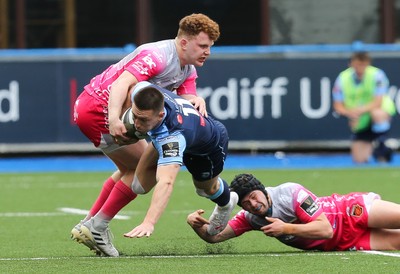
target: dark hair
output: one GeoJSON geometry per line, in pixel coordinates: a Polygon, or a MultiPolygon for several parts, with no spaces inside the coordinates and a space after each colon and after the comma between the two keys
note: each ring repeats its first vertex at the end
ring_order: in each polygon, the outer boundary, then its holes
{"type": "Polygon", "coordinates": [[[139,110],[145,110],[162,111],[164,104],[164,97],[162,93],[153,85],[152,85],[145,87],[139,91],[134,95],[134,103],[139,110]]]}
{"type": "Polygon", "coordinates": [[[371,58],[369,54],[367,52],[361,51],[359,52],[354,52],[351,57],[351,61],[356,60],[358,60],[364,62],[371,62],[371,58]]]}
{"type": "Polygon", "coordinates": [[[263,192],[266,196],[267,198],[267,192],[266,194],[265,186],[256,178],[251,174],[238,174],[232,181],[230,187],[231,191],[233,191],[237,193],[239,197],[237,205],[241,206],[242,199],[248,194],[253,191],[255,190],[259,190],[263,192]]]}

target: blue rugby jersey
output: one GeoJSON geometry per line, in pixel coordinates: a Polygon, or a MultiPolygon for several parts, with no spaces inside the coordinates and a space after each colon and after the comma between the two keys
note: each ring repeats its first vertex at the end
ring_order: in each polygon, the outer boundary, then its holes
{"type": "Polygon", "coordinates": [[[218,144],[221,133],[221,127],[215,125],[215,120],[210,117],[204,117],[196,110],[190,102],[165,89],[157,87],[164,94],[165,102],[165,115],[162,122],[158,128],[148,132],[154,146],[157,150],[159,154],[158,165],[174,163],[183,165],[183,154],[202,155],[206,155],[215,150],[219,149],[218,144]]]}

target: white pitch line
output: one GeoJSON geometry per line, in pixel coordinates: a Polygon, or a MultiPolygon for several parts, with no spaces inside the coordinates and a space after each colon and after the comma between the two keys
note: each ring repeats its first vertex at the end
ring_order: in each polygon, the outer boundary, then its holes
{"type": "MultiPolygon", "coordinates": [[[[59,210],[66,213],[81,215],[87,215],[89,211],[88,210],[73,208],[62,207],[64,208],[58,208],[58,210],[59,210]]],[[[126,220],[130,219],[130,217],[125,215],[117,215],[113,218],[116,219],[122,220],[126,220]]]]}
{"type": "MultiPolygon", "coordinates": [[[[221,254],[199,255],[144,255],[132,256],[110,257],[94,257],[96,256],[88,257],[74,257],[75,258],[92,260],[93,259],[139,259],[148,258],[159,259],[163,259],[174,258],[172,259],[181,258],[204,258],[227,257],[284,257],[305,256],[344,256],[355,255],[356,252],[343,253],[325,252],[306,252],[304,253],[300,252],[295,253],[289,253],[285,254],[279,253],[252,254],[221,254]]],[[[0,261],[26,261],[49,260],[59,260],[70,259],[73,257],[38,257],[36,258],[0,258],[0,261]]]]}
{"type": "MultiPolygon", "coordinates": [[[[82,215],[86,216],[89,211],[87,210],[75,208],[74,208],[65,207],[56,209],[62,212],[4,212],[0,212],[0,217],[47,217],[60,216],[64,216],[68,214],[82,215]]],[[[125,220],[130,219],[132,215],[133,216],[146,213],[143,211],[124,211],[124,212],[129,215],[123,215],[119,214],[114,217],[114,219],[125,220]]],[[[188,210],[177,210],[171,211],[168,213],[173,214],[188,214],[196,209],[189,210],[191,209],[188,210]]]]}
{"type": "MultiPolygon", "coordinates": [[[[0,213],[0,217],[48,217],[61,216],[65,216],[69,214],[84,215],[88,215],[86,214],[90,211],[86,210],[73,208],[58,208],[57,210],[62,211],[60,212],[10,212],[0,213]]],[[[130,216],[124,215],[116,215],[113,219],[126,220],[130,219],[130,216]]]]}
{"type": "Polygon", "coordinates": [[[400,257],[400,253],[393,253],[378,251],[361,251],[368,254],[378,255],[387,256],[396,257],[400,257]]]}
{"type": "Polygon", "coordinates": [[[0,217],[48,217],[59,216],[63,216],[67,215],[66,213],[46,212],[7,212],[5,213],[0,213],[0,217]]]}
{"type": "MultiPolygon", "coordinates": [[[[314,252],[303,252],[285,253],[287,254],[279,253],[251,254],[230,254],[190,255],[144,255],[132,256],[110,257],[94,257],[96,256],[88,257],[87,256],[81,257],[74,257],[74,258],[94,260],[92,259],[135,259],[150,258],[157,259],[180,258],[200,258],[231,257],[284,257],[307,256],[355,256],[360,253],[358,251],[340,252],[314,252]]],[[[70,259],[73,257],[38,257],[34,258],[0,258],[0,261],[27,261],[50,260],[61,260],[70,259]]],[[[360,251],[360,252],[373,255],[379,255],[396,257],[400,257],[400,253],[392,253],[377,251],[360,251]]]]}
{"type": "MultiPolygon", "coordinates": [[[[94,260],[92,259],[137,259],[150,258],[157,259],[180,258],[200,258],[231,257],[284,257],[307,256],[355,256],[360,253],[358,251],[340,252],[314,252],[305,252],[285,253],[287,254],[279,253],[251,254],[227,254],[193,255],[144,255],[132,256],[110,257],[94,257],[96,256],[88,257],[74,257],[74,258],[94,260]]],[[[70,259],[73,257],[39,257],[35,258],[0,258],[0,261],[27,261],[50,260],[61,260],[70,259]]],[[[360,252],[373,255],[380,255],[387,256],[400,257],[400,253],[392,253],[377,251],[360,251],[360,252]]]]}

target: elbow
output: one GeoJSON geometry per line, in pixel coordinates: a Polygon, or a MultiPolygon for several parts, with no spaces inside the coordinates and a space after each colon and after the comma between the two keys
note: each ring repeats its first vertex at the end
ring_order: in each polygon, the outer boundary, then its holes
{"type": "Polygon", "coordinates": [[[220,233],[215,235],[210,235],[206,232],[203,233],[205,233],[203,237],[202,237],[204,241],[205,241],[210,244],[220,243],[220,242],[224,241],[220,235],[220,233]]]}
{"type": "Polygon", "coordinates": [[[169,188],[173,188],[174,182],[174,180],[170,179],[164,182],[167,187],[169,188]]]}
{"type": "Polygon", "coordinates": [[[326,229],[324,229],[324,231],[323,238],[328,239],[334,238],[333,237],[333,227],[332,229],[331,225],[327,226],[326,225],[326,229]]]}
{"type": "Polygon", "coordinates": [[[164,179],[161,181],[157,182],[157,185],[162,185],[164,188],[164,193],[171,193],[173,189],[174,185],[174,180],[170,178],[166,178],[168,179],[164,179]]]}
{"type": "Polygon", "coordinates": [[[209,236],[204,239],[207,243],[212,244],[214,244],[222,242],[224,240],[222,240],[218,238],[218,235],[214,235],[216,236],[209,236]]]}

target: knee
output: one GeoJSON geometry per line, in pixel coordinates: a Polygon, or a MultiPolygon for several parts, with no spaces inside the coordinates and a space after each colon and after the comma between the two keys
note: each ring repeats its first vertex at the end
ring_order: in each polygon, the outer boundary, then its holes
{"type": "Polygon", "coordinates": [[[390,115],[382,109],[380,108],[376,109],[375,109],[370,112],[372,120],[375,123],[379,123],[387,121],[391,120],[390,119],[390,115]]]}
{"type": "Polygon", "coordinates": [[[196,187],[196,192],[198,196],[199,194],[199,196],[208,198],[210,195],[208,195],[204,189],[201,189],[196,187]]]}
{"type": "Polygon", "coordinates": [[[142,186],[142,185],[139,180],[137,176],[135,175],[132,182],[131,187],[132,191],[137,194],[145,194],[149,192],[145,190],[142,186]]]}
{"type": "Polygon", "coordinates": [[[219,184],[218,177],[205,181],[200,181],[194,180],[194,184],[196,189],[196,193],[200,196],[208,198],[213,195],[217,192],[219,188],[219,184]]]}

